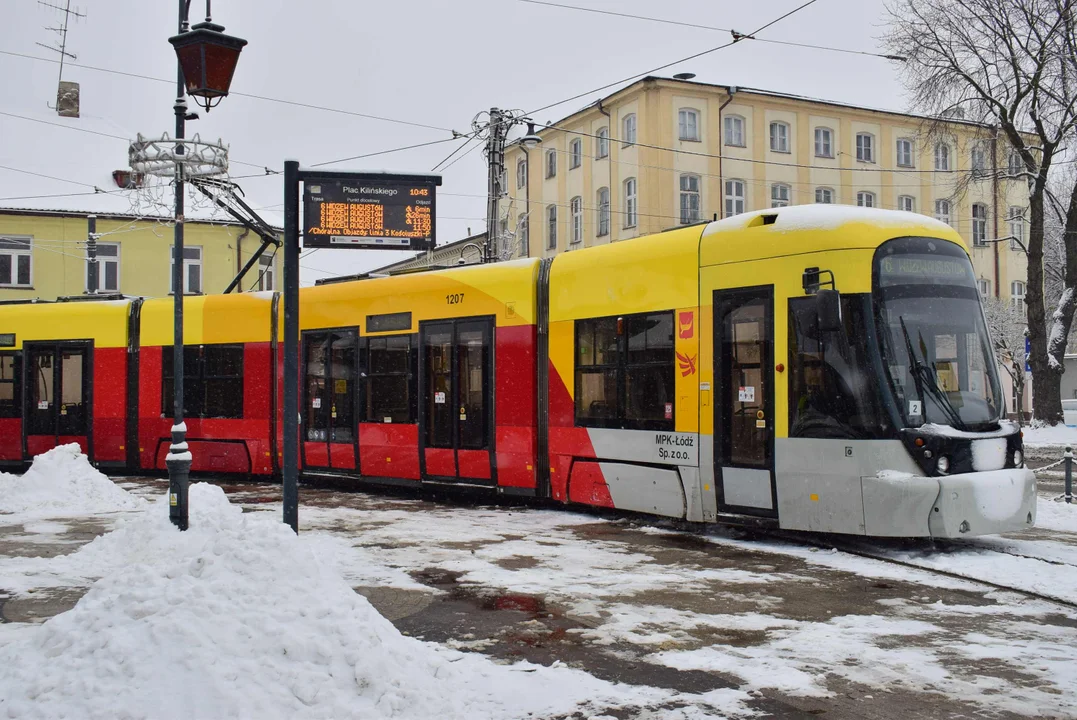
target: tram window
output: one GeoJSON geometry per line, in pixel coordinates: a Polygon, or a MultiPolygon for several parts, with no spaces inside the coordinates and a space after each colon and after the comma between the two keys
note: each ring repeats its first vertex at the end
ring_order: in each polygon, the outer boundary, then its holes
{"type": "Polygon", "coordinates": [[[21,417],[21,402],[19,374],[20,368],[19,357],[14,353],[1,353],[0,358],[0,418],[16,418],[21,417]]]}
{"type": "Polygon", "coordinates": [[[305,356],[304,360],[306,391],[303,412],[303,424],[306,429],[306,441],[326,441],[328,433],[328,409],[331,403],[326,391],[326,380],[327,372],[325,335],[320,334],[306,337],[305,356]]]}
{"type": "MultiPolygon", "coordinates": [[[[201,361],[199,346],[185,346],[183,363],[184,367],[184,382],[183,395],[184,417],[202,417],[204,394],[202,386],[200,369],[201,361]]],[[[173,346],[163,346],[162,351],[162,416],[171,417],[174,413],[174,357],[173,346]]]]}
{"type": "MultiPolygon", "coordinates": [[[[208,345],[204,346],[188,346],[184,348],[184,416],[189,417],[239,419],[243,417],[243,371],[244,349],[242,345],[208,345]]],[[[167,346],[162,349],[162,403],[163,413],[166,417],[173,414],[174,380],[172,346],[167,346]]]]}
{"type": "Polygon", "coordinates": [[[796,298],[789,301],[789,436],[805,438],[867,438],[880,437],[885,429],[884,415],[880,407],[870,360],[858,339],[864,337],[869,327],[868,298],[860,295],[843,295],[841,299],[843,331],[822,334],[818,329],[816,304],[814,298],[796,298]]]}
{"type": "Polygon", "coordinates": [[[411,392],[412,352],[410,335],[366,338],[368,355],[364,414],[362,421],[374,423],[415,423],[412,411],[411,392]]]}
{"type": "Polygon", "coordinates": [[[618,427],[638,429],[673,429],[675,355],[672,311],[629,316],[580,320],[576,322],[576,366],[575,371],[576,423],[583,426],[618,427]]]}

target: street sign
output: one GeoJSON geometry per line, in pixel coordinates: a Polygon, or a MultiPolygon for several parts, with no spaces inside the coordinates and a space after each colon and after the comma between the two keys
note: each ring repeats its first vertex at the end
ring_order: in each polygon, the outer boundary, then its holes
{"type": "Polygon", "coordinates": [[[302,230],[304,248],[344,248],[422,250],[433,249],[435,242],[435,192],[442,179],[436,175],[404,175],[369,173],[351,173],[306,171],[302,172],[304,211],[302,230]]]}
{"type": "Polygon", "coordinates": [[[1026,336],[1025,339],[1025,372],[1031,372],[1031,368],[1029,363],[1029,359],[1031,354],[1031,347],[1030,338],[1026,336]]]}

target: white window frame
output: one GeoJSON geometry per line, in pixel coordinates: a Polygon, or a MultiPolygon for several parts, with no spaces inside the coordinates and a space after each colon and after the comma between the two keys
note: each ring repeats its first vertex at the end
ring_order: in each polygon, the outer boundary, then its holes
{"type": "Polygon", "coordinates": [[[686,173],[679,176],[679,196],[680,218],[681,224],[691,224],[699,222],[702,216],[701,190],[702,184],[700,176],[686,173]]]}
{"type": "Polygon", "coordinates": [[[950,200],[946,199],[937,199],[935,202],[935,218],[940,221],[952,226],[952,204],[950,200]]]}
{"type": "Polygon", "coordinates": [[[814,153],[816,157],[825,158],[834,158],[833,130],[828,127],[821,126],[814,129],[814,153]]]}
{"type": "Polygon", "coordinates": [[[771,208],[788,207],[791,203],[791,189],[789,185],[782,183],[775,183],[771,185],[771,208]]]}
{"type": "Polygon", "coordinates": [[[724,145],[732,147],[746,147],[745,129],[746,125],[744,117],[739,115],[727,115],[723,120],[723,141],[724,145]]]}
{"type": "Polygon", "coordinates": [[[624,205],[625,209],[624,215],[625,219],[624,224],[624,228],[631,228],[636,227],[638,220],[638,194],[637,181],[635,177],[630,177],[625,180],[623,184],[625,201],[624,205]]]}
{"type": "Polygon", "coordinates": [[[746,186],[744,180],[734,179],[725,180],[724,195],[724,201],[725,217],[730,217],[745,212],[746,206],[746,186]]]}
{"type": "Polygon", "coordinates": [[[599,128],[596,132],[596,154],[595,159],[601,159],[609,157],[609,130],[606,126],[599,128]]]}
{"type": "Polygon", "coordinates": [[[519,238],[520,249],[519,252],[522,257],[527,254],[529,250],[529,214],[526,213],[518,218],[519,238]]]}
{"type": "Polygon", "coordinates": [[[547,236],[547,250],[556,250],[558,241],[557,236],[557,225],[558,221],[557,214],[557,207],[555,204],[547,205],[546,214],[547,236]]]}
{"type": "Polygon", "coordinates": [[[518,159],[516,168],[517,182],[517,188],[523,188],[527,185],[528,163],[527,158],[523,157],[518,159]]]}
{"type": "Polygon", "coordinates": [[[987,247],[987,228],[988,212],[987,205],[983,203],[973,203],[971,209],[971,236],[973,247],[987,247]],[[978,208],[982,210],[982,215],[978,217],[977,212],[978,208]]]}
{"type": "Polygon", "coordinates": [[[1025,233],[1024,208],[1017,206],[1011,206],[1008,213],[1009,233],[1011,237],[1009,244],[1011,250],[1015,250],[1024,251],[1025,233]],[[1011,238],[1016,238],[1016,241],[1011,238]]]}
{"type": "Polygon", "coordinates": [[[276,269],[273,255],[263,255],[259,257],[258,266],[258,287],[259,291],[273,291],[277,289],[276,277],[276,269]]]}
{"type": "Polygon", "coordinates": [[[991,281],[985,278],[979,278],[977,281],[977,289],[981,297],[987,299],[990,295],[991,281]]]}
{"type": "Polygon", "coordinates": [[[915,166],[912,140],[907,138],[899,138],[896,142],[896,165],[899,167],[913,168],[915,166]]]}
{"type": "Polygon", "coordinates": [[[622,147],[628,147],[636,144],[637,138],[637,121],[635,113],[628,113],[622,120],[623,137],[622,138],[622,147]]]}
{"type": "Polygon", "coordinates": [[[1011,281],[1011,305],[1015,308],[1022,311],[1025,309],[1025,302],[1027,286],[1023,281],[1011,281]]]}
{"type": "Polygon", "coordinates": [[[898,210],[909,212],[916,212],[915,207],[915,197],[911,195],[900,195],[897,199],[898,210]]]}
{"type": "Polygon", "coordinates": [[[986,173],[986,151],[983,143],[975,143],[970,150],[970,171],[973,177],[983,177],[986,173]]]}
{"type": "Polygon", "coordinates": [[[578,168],[582,165],[582,158],[583,154],[581,138],[574,138],[570,143],[570,170],[578,168]]]}
{"type": "Polygon", "coordinates": [[[584,229],[582,198],[581,196],[575,196],[570,201],[571,225],[571,243],[575,244],[582,242],[584,229]]]}
{"type": "Polygon", "coordinates": [[[0,237],[0,255],[11,256],[11,273],[10,282],[0,282],[0,287],[7,288],[32,288],[34,264],[33,259],[33,236],[5,235],[0,237]],[[19,283],[18,279],[20,259],[25,257],[29,266],[28,283],[19,283]]]}
{"type": "Polygon", "coordinates": [[[875,144],[874,142],[875,138],[874,134],[866,132],[861,132],[856,134],[855,142],[856,148],[856,157],[857,161],[868,163],[876,163],[874,150],[875,144]]]}
{"type": "Polygon", "coordinates": [[[680,141],[701,142],[700,125],[700,112],[693,108],[681,108],[678,112],[678,138],[680,141]]]}
{"type": "Polygon", "coordinates": [[[771,152],[790,153],[790,124],[783,121],[772,121],[769,125],[769,144],[771,152]]]}
{"type": "MultiPolygon", "coordinates": [[[[121,243],[105,243],[97,242],[97,248],[98,284],[97,291],[102,292],[118,293],[122,281],[120,275],[121,264],[120,260],[121,248],[121,243]],[[115,287],[107,287],[105,280],[107,276],[105,264],[116,264],[116,282],[115,287]],[[101,256],[101,250],[105,247],[116,250],[114,255],[106,256],[101,256]]],[[[85,264],[85,285],[87,292],[89,289],[89,260],[87,256],[85,264]]]]}
{"type": "Polygon", "coordinates": [[[875,193],[868,191],[859,191],[857,194],[857,206],[862,207],[867,207],[872,208],[876,207],[876,198],[875,193]]]}
{"type": "Polygon", "coordinates": [[[603,237],[609,235],[610,231],[610,191],[608,187],[601,187],[597,192],[597,221],[596,225],[597,229],[597,237],[603,237]]]}
{"type": "MultiPolygon", "coordinates": [[[[183,285],[183,291],[185,295],[203,295],[205,284],[203,270],[203,260],[204,256],[202,246],[189,245],[185,244],[182,275],[183,285]],[[190,267],[197,267],[199,291],[192,292],[190,288],[190,267]],[[187,257],[192,252],[197,253],[197,258],[187,257]]],[[[169,273],[170,283],[170,294],[175,294],[175,287],[173,283],[174,273],[174,255],[175,245],[170,245],[170,269],[169,273]]]]}
{"type": "Polygon", "coordinates": [[[815,191],[815,202],[818,204],[834,204],[834,189],[827,187],[817,187],[815,191]]]}
{"type": "Polygon", "coordinates": [[[948,143],[942,142],[936,143],[934,154],[934,170],[942,172],[948,172],[952,169],[951,160],[951,149],[948,143]]]}
{"type": "Polygon", "coordinates": [[[1011,149],[1007,161],[1008,174],[1012,177],[1016,177],[1021,173],[1025,171],[1024,161],[1017,149],[1011,149]]]}
{"type": "Polygon", "coordinates": [[[557,150],[552,148],[546,151],[545,176],[546,179],[550,179],[556,177],[557,171],[557,150]]]}

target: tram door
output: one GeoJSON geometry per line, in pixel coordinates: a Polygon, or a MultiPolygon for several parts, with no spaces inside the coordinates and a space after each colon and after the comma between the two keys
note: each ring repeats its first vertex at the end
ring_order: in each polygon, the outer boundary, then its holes
{"type": "Polygon", "coordinates": [[[25,343],[25,354],[24,433],[26,454],[29,458],[62,444],[77,443],[89,455],[91,414],[90,388],[92,384],[90,360],[91,342],[80,341],[59,343],[25,343]]]}
{"type": "Polygon", "coordinates": [[[358,332],[353,329],[303,332],[303,359],[304,393],[302,409],[303,468],[356,471],[358,454],[357,439],[358,378],[359,373],[358,332]]]}
{"type": "Polygon", "coordinates": [[[492,481],[493,477],[491,467],[493,444],[493,414],[492,410],[493,362],[492,350],[493,322],[490,318],[424,322],[420,329],[422,352],[421,426],[420,430],[425,476],[441,479],[492,481]]]}
{"type": "Polygon", "coordinates": [[[773,286],[713,292],[716,390],[714,409],[714,451],[717,500],[719,511],[776,517],[774,476],[773,286]]]}

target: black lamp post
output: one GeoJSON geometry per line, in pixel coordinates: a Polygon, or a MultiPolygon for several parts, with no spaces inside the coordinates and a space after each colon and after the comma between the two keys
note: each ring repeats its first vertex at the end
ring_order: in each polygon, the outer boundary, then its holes
{"type": "Polygon", "coordinates": [[[183,331],[184,265],[184,155],[185,121],[198,116],[188,115],[185,93],[192,95],[208,111],[227,95],[239,55],[247,41],[221,33],[223,26],[212,23],[210,15],[210,0],[206,0],[206,21],[188,28],[188,14],[191,0],[179,0],[179,34],[168,39],[175,49],[179,63],[177,78],[177,98],[174,106],[176,121],[175,215],[172,278],[174,301],[174,345],[173,349],[174,407],[174,420],[170,450],[166,460],[169,476],[170,521],[182,530],[188,528],[188,497],[189,475],[192,459],[186,440],[186,426],[184,422],[184,354],[183,331]]]}

